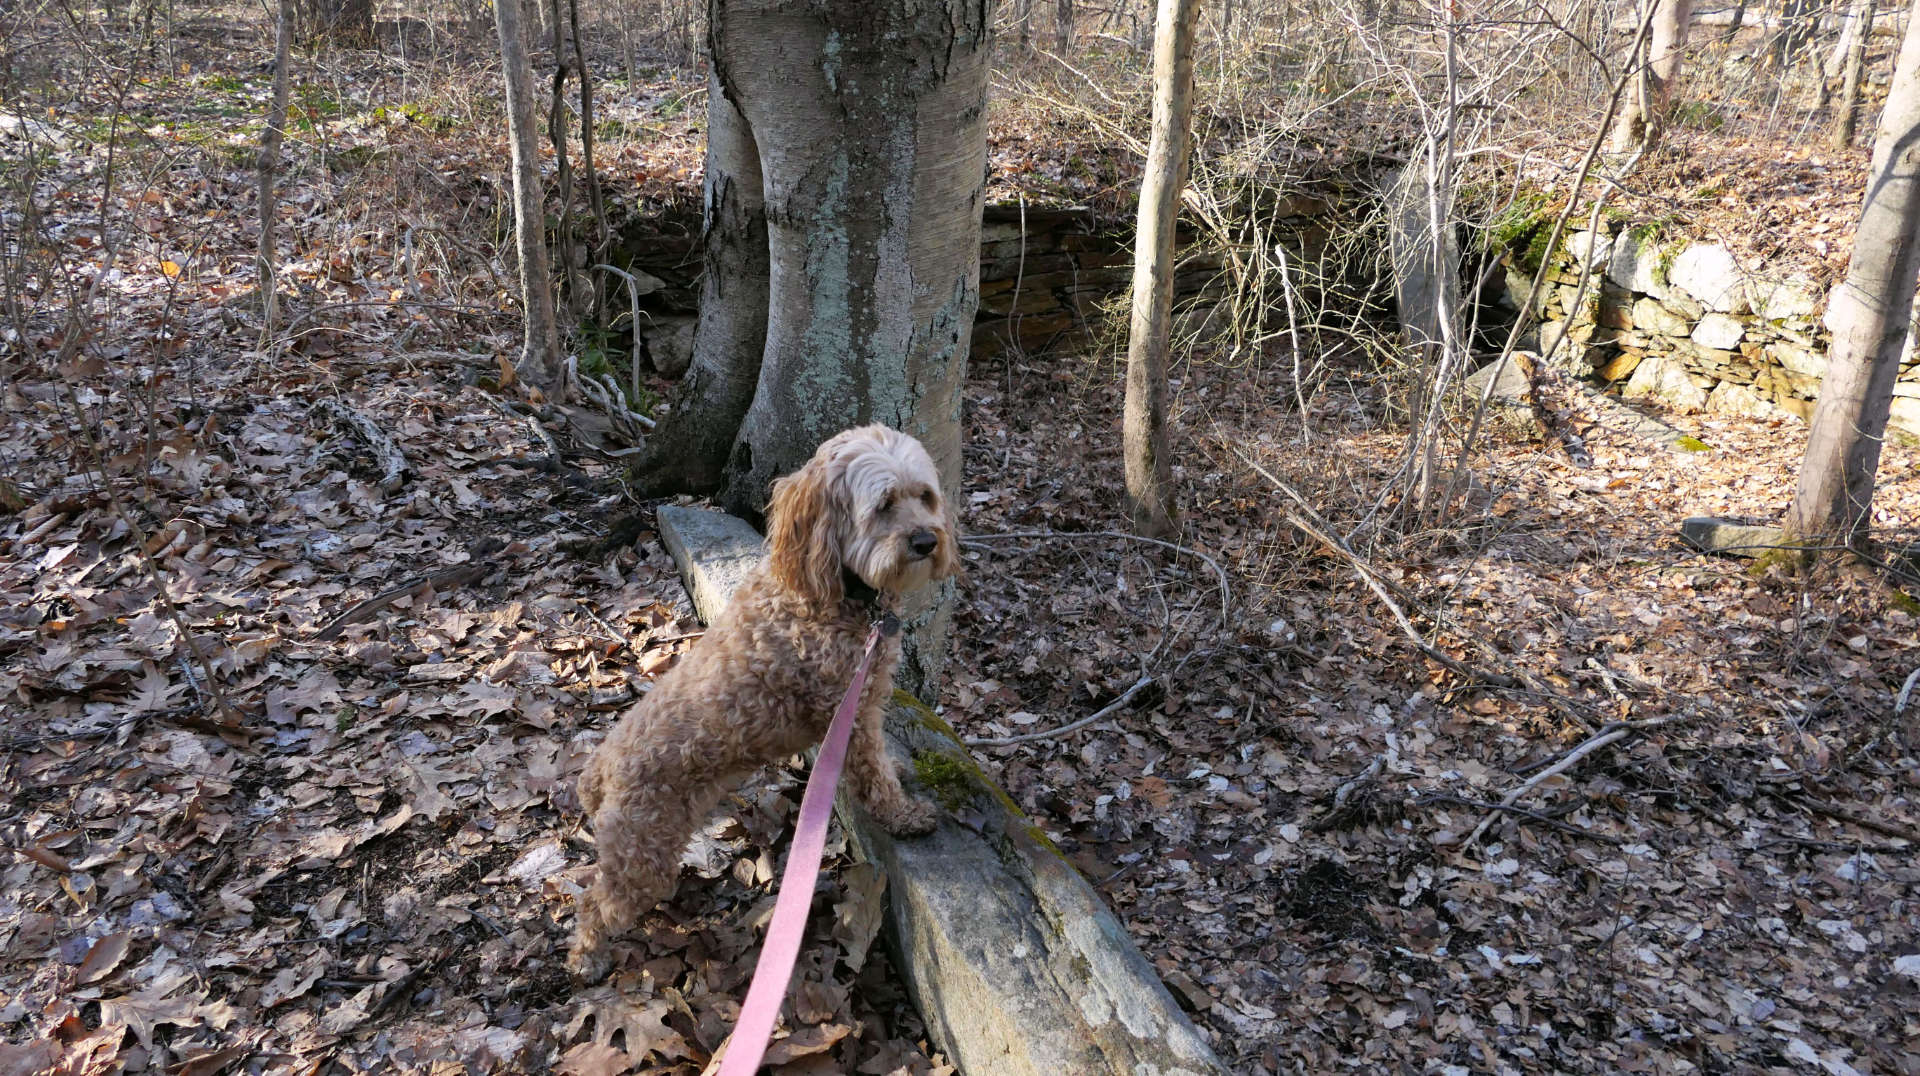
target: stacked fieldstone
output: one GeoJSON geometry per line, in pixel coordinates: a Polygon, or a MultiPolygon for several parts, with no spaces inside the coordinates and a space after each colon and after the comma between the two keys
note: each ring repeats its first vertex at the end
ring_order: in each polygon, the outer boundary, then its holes
{"type": "MultiPolygon", "coordinates": [[[[1826,368],[1827,333],[1817,317],[1824,304],[1820,288],[1804,275],[1748,273],[1722,244],[1662,241],[1652,228],[1628,228],[1616,234],[1581,232],[1570,235],[1548,269],[1548,284],[1537,302],[1541,354],[1576,373],[1622,384],[1624,396],[1654,396],[1677,410],[1765,415],[1783,412],[1808,418],[1826,368]],[[1582,262],[1591,270],[1585,293],[1576,307],[1575,298],[1582,262]]],[[[1920,355],[1910,353],[1896,390],[1891,425],[1910,434],[1920,436],[1920,355]]],[[[1516,303],[1525,295],[1531,277],[1510,266],[1507,286],[1516,303]]]]}

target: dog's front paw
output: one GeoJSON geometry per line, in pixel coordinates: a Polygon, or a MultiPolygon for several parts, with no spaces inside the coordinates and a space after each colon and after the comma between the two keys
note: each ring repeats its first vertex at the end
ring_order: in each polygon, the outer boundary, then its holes
{"type": "Polygon", "coordinates": [[[937,808],[931,802],[908,795],[902,795],[898,800],[888,806],[887,810],[874,812],[876,819],[892,834],[898,836],[922,835],[931,832],[938,824],[939,816],[937,808]]]}
{"type": "Polygon", "coordinates": [[[567,961],[568,970],[579,985],[588,986],[596,984],[606,977],[611,969],[612,959],[609,945],[603,944],[593,947],[584,947],[576,944],[570,952],[567,961]]]}

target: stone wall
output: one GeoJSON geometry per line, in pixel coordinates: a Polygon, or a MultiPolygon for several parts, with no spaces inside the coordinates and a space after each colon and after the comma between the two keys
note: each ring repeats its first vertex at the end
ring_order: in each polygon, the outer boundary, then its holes
{"type": "MultiPolygon", "coordinates": [[[[1825,308],[1825,290],[1804,275],[1745,270],[1724,245],[1663,238],[1655,229],[1644,226],[1570,235],[1550,263],[1548,283],[1538,301],[1538,350],[1551,361],[1584,376],[1595,376],[1615,386],[1627,397],[1652,396],[1676,410],[1809,417],[1825,370],[1829,335],[1819,319],[1825,308]],[[1582,301],[1574,306],[1582,259],[1592,270],[1582,301]]],[[[1897,386],[1890,425],[1908,434],[1920,437],[1920,354],[1909,354],[1897,386]]],[[[1507,267],[1507,294],[1515,305],[1524,299],[1531,279],[1519,265],[1507,267]]]]}
{"type": "MultiPolygon", "coordinates": [[[[983,211],[979,307],[972,339],[973,358],[997,356],[1016,343],[1027,353],[1089,344],[1102,329],[1107,312],[1118,312],[1123,327],[1132,272],[1132,222],[1102,220],[1086,209],[993,204],[983,211]]],[[[700,262],[698,217],[636,219],[625,231],[613,259],[641,281],[642,332],[653,367],[664,376],[678,378],[690,358],[700,262]]],[[[1336,213],[1351,197],[1334,190],[1315,194],[1296,194],[1269,206],[1264,218],[1309,280],[1328,275],[1355,277],[1366,270],[1333,240],[1339,229],[1336,213]]],[[[1176,238],[1181,250],[1175,273],[1176,326],[1199,327],[1230,290],[1222,253],[1192,249],[1195,235],[1184,222],[1176,238]]],[[[614,312],[627,309],[624,290],[611,299],[614,312]]],[[[1366,291],[1367,283],[1345,282],[1350,290],[1366,291]]]]}
{"type": "MultiPolygon", "coordinates": [[[[1091,212],[1079,209],[1039,208],[1003,204],[987,206],[983,215],[979,307],[972,339],[973,358],[998,355],[1015,343],[1028,352],[1088,343],[1098,331],[1106,312],[1130,292],[1133,266],[1131,229],[1097,220],[1091,212]]],[[[1224,259],[1216,253],[1188,254],[1178,259],[1175,277],[1175,308],[1210,306],[1226,296],[1227,282],[1220,272],[1224,259]]],[[[1188,246],[1194,236],[1183,228],[1176,236],[1180,247],[1188,246]]],[[[1124,302],[1117,307],[1124,318],[1124,302]]]]}

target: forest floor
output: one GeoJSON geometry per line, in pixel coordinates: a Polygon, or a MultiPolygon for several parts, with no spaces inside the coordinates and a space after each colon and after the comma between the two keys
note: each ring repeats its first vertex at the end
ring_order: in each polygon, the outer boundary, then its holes
{"type": "MultiPolygon", "coordinates": [[[[581,833],[572,777],[615,716],[699,637],[682,589],[616,462],[535,431],[499,372],[519,333],[492,257],[505,181],[498,135],[478,139],[456,92],[377,112],[368,102],[415,99],[399,65],[352,71],[353,100],[310,89],[286,196],[288,337],[260,348],[250,156],[264,80],[210,31],[181,74],[116,90],[132,123],[105,212],[133,238],[100,266],[102,141],[56,130],[38,199],[81,287],[98,280],[99,331],[60,369],[59,294],[31,294],[0,365],[0,825],[0,1072],[702,1071],[736,1015],[797,796],[797,771],[780,766],[750,784],[701,835],[676,901],[646,922],[612,981],[576,992],[559,962],[591,850],[581,833]],[[340,417],[370,417],[407,455],[393,476],[340,417]]],[[[1521,421],[1497,421],[1448,520],[1414,527],[1375,507],[1401,449],[1393,381],[1338,370],[1301,408],[1285,355],[1234,364],[1197,352],[1176,371],[1184,549],[1093,536],[1117,528],[1119,372],[1113,357],[1018,356],[976,364],[966,391],[967,566],[942,709],[966,735],[1037,733],[1100,708],[1144,675],[1156,685],[1100,725],[981,753],[991,771],[1105,895],[1235,1072],[1920,1072],[1914,721],[1893,700],[1920,660],[1916,591],[1866,563],[1805,575],[1692,552],[1676,534],[1688,514],[1775,520],[1790,497],[1806,431],[1794,421],[1675,417],[1710,450],[1672,453],[1602,418],[1585,430],[1593,465],[1577,468],[1521,421]],[[1258,465],[1315,507],[1454,670],[1423,655],[1354,566],[1287,519],[1292,502],[1258,465]]],[[[780,1073],[946,1073],[875,937],[884,893],[836,838],[775,1068],[780,1073]]],[[[636,213],[689,197],[685,81],[613,93],[607,114],[651,133],[608,149],[606,170],[636,213]]],[[[1895,544],[1920,538],[1920,451],[1888,446],[1874,527],[1895,544]]]]}

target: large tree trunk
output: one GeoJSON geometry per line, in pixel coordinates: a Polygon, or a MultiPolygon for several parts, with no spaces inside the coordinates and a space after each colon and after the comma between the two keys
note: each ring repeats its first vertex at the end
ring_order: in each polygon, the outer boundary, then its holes
{"type": "Polygon", "coordinates": [[[1856,130],[1867,43],[1870,35],[1874,10],[1873,0],[1852,0],[1846,28],[1847,47],[1842,91],[1829,141],[1835,150],[1844,150],[1852,145],[1856,130]]]}
{"type": "Polygon", "coordinates": [[[1646,67],[1638,81],[1637,91],[1628,96],[1615,122],[1610,147],[1615,153],[1629,153],[1656,142],[1672,108],[1672,100],[1681,71],[1682,57],[1692,16],[1692,0],[1647,0],[1655,5],[1646,56],[1646,67]]]}
{"type": "Polygon", "coordinates": [[[503,61],[511,150],[516,240],[525,325],[524,341],[517,374],[558,401],[566,396],[558,362],[559,347],[545,233],[544,191],[540,177],[534,79],[526,45],[522,0],[501,0],[494,5],[503,61]]]}
{"type": "Polygon", "coordinates": [[[768,233],[759,155],[751,130],[720,84],[717,65],[709,73],[708,138],[705,156],[703,270],[692,362],[676,390],[672,408],[649,439],[646,457],[636,469],[635,482],[646,495],[717,492],[724,483],[726,462],[758,384],[762,354],[767,342],[769,258],[768,233]]]}
{"type": "Polygon", "coordinates": [[[1198,0],[1160,0],[1157,11],[1154,47],[1154,91],[1151,136],[1139,204],[1123,424],[1126,493],[1134,530],[1146,536],[1164,536],[1175,529],[1167,407],[1176,222],[1190,139],[1193,40],[1198,0]]]}
{"type": "MultiPolygon", "coordinates": [[[[723,505],[757,516],[773,479],[800,466],[822,441],[849,426],[878,421],[919,437],[938,465],[948,497],[960,496],[960,392],[978,298],[978,256],[985,159],[985,107],[990,41],[990,0],[710,0],[710,38],[718,89],[744,118],[760,163],[768,246],[766,328],[755,391],[726,463],[723,505]]],[[[944,647],[948,587],[904,612],[910,628],[899,679],[917,691],[936,674],[944,647]]],[[[714,354],[735,336],[702,323],[696,362],[731,371],[742,357],[714,354]]],[[[728,423],[731,416],[689,409],[686,421],[728,423]]]]}
{"type": "Polygon", "coordinates": [[[1808,449],[1785,528],[1801,539],[1831,539],[1857,544],[1866,538],[1877,468],[1894,389],[1911,323],[1920,259],[1916,257],[1916,232],[1920,230],[1920,0],[1914,2],[1875,141],[1872,167],[1846,281],[1831,298],[1826,319],[1834,340],[1811,425],[1808,449]]]}

